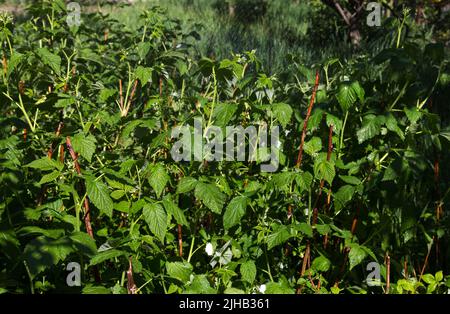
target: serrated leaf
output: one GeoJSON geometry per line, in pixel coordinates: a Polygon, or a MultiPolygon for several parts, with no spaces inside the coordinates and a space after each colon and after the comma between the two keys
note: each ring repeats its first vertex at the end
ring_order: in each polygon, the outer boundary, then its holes
{"type": "Polygon", "coordinates": [[[329,183],[331,184],[335,175],[335,170],[334,165],[331,161],[323,160],[316,160],[314,164],[314,171],[315,177],[321,180],[323,179],[329,183]]]}
{"type": "Polygon", "coordinates": [[[43,176],[39,182],[38,184],[42,185],[43,184],[53,181],[58,178],[61,174],[61,172],[56,170],[52,172],[43,176]]]}
{"type": "Polygon", "coordinates": [[[226,230],[231,228],[239,223],[241,219],[245,214],[248,201],[248,198],[244,196],[238,196],[234,198],[230,201],[230,202],[226,208],[223,218],[223,223],[224,227],[226,230]]]}
{"type": "Polygon", "coordinates": [[[304,223],[300,223],[294,226],[295,229],[299,231],[303,234],[309,237],[312,237],[313,235],[313,230],[311,226],[311,225],[308,224],[303,222],[304,223]]]}
{"type": "Polygon", "coordinates": [[[353,105],[356,101],[357,97],[357,95],[356,91],[352,88],[351,84],[346,83],[342,83],[339,87],[336,97],[339,103],[339,104],[344,112],[348,111],[353,105]]]}
{"type": "Polygon", "coordinates": [[[30,241],[26,246],[24,250],[24,256],[31,275],[33,278],[41,272],[63,260],[73,251],[72,242],[67,238],[63,238],[55,240],[44,236],[40,236],[30,241]]]}
{"type": "Polygon", "coordinates": [[[86,179],[86,188],[87,194],[89,198],[98,209],[103,213],[109,217],[112,217],[113,209],[113,202],[109,194],[108,187],[104,183],[99,180],[96,180],[92,177],[87,176],[86,179]]]}
{"type": "Polygon", "coordinates": [[[333,124],[333,132],[337,134],[339,134],[342,128],[343,123],[342,120],[335,116],[328,113],[327,112],[326,119],[326,123],[329,128],[331,124],[332,126],[333,124]]]}
{"type": "Polygon", "coordinates": [[[313,137],[313,138],[304,144],[304,150],[307,154],[311,156],[315,156],[322,148],[322,140],[318,137],[313,137]]]}
{"type": "Polygon", "coordinates": [[[350,266],[350,270],[351,270],[356,266],[362,262],[367,255],[366,251],[358,245],[357,244],[353,244],[350,248],[349,257],[350,266]]]}
{"type": "Polygon", "coordinates": [[[254,261],[253,260],[249,260],[240,265],[240,272],[242,280],[243,280],[251,284],[252,283],[253,283],[256,277],[257,269],[254,261]]]}
{"type": "Polygon", "coordinates": [[[329,270],[331,266],[331,263],[329,259],[324,256],[319,256],[314,259],[312,263],[312,268],[316,271],[325,272],[329,270]]]}
{"type": "Polygon", "coordinates": [[[115,249],[110,249],[108,250],[102,251],[97,253],[96,255],[91,258],[90,262],[90,266],[93,266],[105,261],[116,257],[125,256],[128,254],[124,251],[119,250],[115,249]]]}
{"type": "Polygon", "coordinates": [[[344,182],[348,184],[357,185],[361,184],[361,180],[359,178],[352,176],[339,175],[339,178],[343,180],[344,182]]]}
{"type": "Polygon", "coordinates": [[[138,66],[135,73],[137,77],[140,81],[142,86],[145,86],[150,79],[151,79],[153,70],[152,69],[152,68],[140,66],[138,66]]]}
{"type": "Polygon", "coordinates": [[[334,194],[335,205],[337,210],[341,209],[346,203],[352,199],[353,195],[355,192],[355,187],[351,185],[345,185],[341,187],[340,187],[338,191],[334,194]]]}
{"type": "Polygon", "coordinates": [[[276,103],[272,105],[272,110],[273,114],[280,124],[285,128],[289,122],[292,116],[293,111],[290,105],[283,103],[276,103]]]}
{"type": "Polygon", "coordinates": [[[170,178],[166,171],[164,166],[162,164],[158,164],[153,167],[149,176],[148,180],[151,186],[154,190],[158,198],[159,197],[160,197],[166,185],[170,178]]]}
{"type": "Polygon", "coordinates": [[[166,212],[172,215],[175,219],[177,223],[188,227],[188,223],[183,211],[180,209],[170,197],[165,197],[163,201],[163,205],[166,210],[166,212]]]}
{"type": "Polygon", "coordinates": [[[45,48],[39,48],[36,50],[37,54],[42,62],[46,65],[48,65],[59,77],[61,74],[61,59],[58,55],[51,53],[48,49],[44,47],[45,48]]]}
{"type": "Polygon", "coordinates": [[[44,171],[57,169],[57,170],[61,171],[64,166],[62,163],[58,162],[47,157],[42,157],[44,158],[38,159],[33,161],[28,164],[24,165],[24,167],[28,167],[36,169],[39,169],[44,171]]]}
{"type": "Polygon", "coordinates": [[[184,283],[189,281],[190,277],[191,274],[193,270],[193,266],[190,263],[186,262],[170,262],[166,263],[166,269],[169,276],[178,280],[179,280],[184,283]]]}
{"type": "Polygon", "coordinates": [[[96,147],[96,142],[97,142],[95,137],[91,135],[86,136],[82,133],[78,133],[73,137],[72,142],[73,147],[75,151],[85,158],[87,161],[91,162],[93,154],[94,154],[96,147]]]}
{"type": "Polygon", "coordinates": [[[298,174],[296,174],[295,178],[297,183],[302,191],[308,190],[310,187],[312,183],[313,179],[313,175],[310,173],[306,171],[298,174]]]}
{"type": "Polygon", "coordinates": [[[389,114],[386,119],[386,126],[390,131],[394,132],[403,140],[405,139],[403,131],[402,131],[398,125],[397,121],[393,115],[391,114],[389,114]]]}
{"type": "Polygon", "coordinates": [[[413,124],[414,124],[421,118],[422,114],[416,107],[413,107],[409,108],[405,107],[404,110],[405,113],[409,121],[413,124]]]}
{"type": "Polygon", "coordinates": [[[212,117],[214,120],[214,125],[221,127],[223,127],[227,126],[230,120],[231,120],[238,108],[238,104],[228,103],[219,103],[215,106],[212,117]]]}
{"type": "Polygon", "coordinates": [[[151,232],[162,242],[164,242],[165,235],[167,230],[167,215],[163,208],[160,204],[153,203],[151,204],[146,204],[143,209],[143,214],[145,220],[149,226],[151,232]]]}
{"type": "Polygon", "coordinates": [[[13,52],[8,63],[7,70],[7,77],[8,79],[14,69],[22,62],[23,58],[23,54],[13,51],[13,52]]]}
{"type": "Polygon", "coordinates": [[[365,92],[364,90],[358,81],[356,81],[351,84],[351,87],[356,94],[360,102],[362,103],[364,102],[365,92]]]}
{"type": "Polygon", "coordinates": [[[274,247],[284,243],[291,237],[291,235],[287,227],[285,226],[280,226],[280,227],[270,234],[267,238],[268,251],[269,250],[270,250],[274,247]]]}
{"type": "Polygon", "coordinates": [[[77,251],[82,253],[90,257],[93,256],[97,253],[97,247],[94,239],[91,238],[87,233],[83,232],[75,232],[70,235],[70,239],[72,240],[74,246],[77,250],[77,251]]]}
{"type": "Polygon", "coordinates": [[[361,128],[357,131],[357,134],[358,142],[361,143],[374,137],[380,133],[381,129],[381,125],[380,121],[376,116],[372,115],[367,115],[369,116],[364,117],[363,124],[361,128]]]}
{"type": "Polygon", "coordinates": [[[195,188],[195,197],[203,202],[205,206],[212,210],[215,213],[220,214],[226,199],[226,197],[219,189],[219,188],[212,184],[200,182],[198,182],[195,188]]]}
{"type": "Polygon", "coordinates": [[[186,193],[194,189],[197,183],[197,179],[190,177],[182,177],[178,183],[176,193],[179,194],[186,193]]]}

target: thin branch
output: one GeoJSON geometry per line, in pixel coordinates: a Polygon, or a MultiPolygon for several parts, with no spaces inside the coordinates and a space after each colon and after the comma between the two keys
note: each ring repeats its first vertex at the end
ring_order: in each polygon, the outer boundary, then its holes
{"type": "Polygon", "coordinates": [[[300,168],[302,160],[303,152],[303,148],[306,135],[307,127],[307,126],[311,113],[314,103],[319,83],[319,72],[317,69],[315,79],[315,83],[309,105],[306,117],[305,118],[302,133],[301,142],[299,150],[299,152],[296,165],[297,168],[300,168]]]}

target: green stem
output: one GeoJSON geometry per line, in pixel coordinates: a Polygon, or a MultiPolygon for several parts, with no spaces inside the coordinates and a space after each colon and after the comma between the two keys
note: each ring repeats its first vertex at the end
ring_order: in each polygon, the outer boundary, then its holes
{"type": "Polygon", "coordinates": [[[189,253],[187,261],[189,263],[193,254],[193,249],[195,241],[195,237],[193,235],[192,239],[189,253]]]}
{"type": "Polygon", "coordinates": [[[344,139],[344,132],[348,117],[348,111],[347,109],[345,116],[341,132],[340,137],[339,147],[338,154],[338,159],[342,158],[341,157],[341,153],[343,145],[344,139]]]}

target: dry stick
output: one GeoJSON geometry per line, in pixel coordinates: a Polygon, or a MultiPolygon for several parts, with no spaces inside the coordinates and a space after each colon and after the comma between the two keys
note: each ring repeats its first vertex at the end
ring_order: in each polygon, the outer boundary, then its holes
{"type": "Polygon", "coordinates": [[[390,286],[390,257],[388,253],[386,253],[386,289],[385,293],[388,294],[389,294],[390,286]]]}
{"type": "Polygon", "coordinates": [[[298,155],[296,166],[298,168],[300,168],[302,160],[303,152],[303,148],[306,135],[308,121],[310,117],[316,94],[319,83],[319,72],[318,70],[316,71],[315,84],[313,90],[312,96],[310,100],[310,102],[304,122],[302,133],[301,142],[298,155]]]}
{"type": "MultiPolygon", "coordinates": [[[[439,182],[440,173],[439,160],[439,156],[436,156],[434,164],[434,174],[435,188],[437,201],[436,208],[436,216],[438,225],[440,220],[443,215],[443,208],[441,200],[441,192],[439,182]]],[[[439,239],[440,238],[436,237],[435,245],[436,255],[436,265],[440,264],[439,263],[440,252],[439,245],[439,239]]]]}
{"type": "Polygon", "coordinates": [[[407,259],[405,256],[404,263],[404,276],[407,280],[409,276],[408,275],[408,266],[407,259]]]}
{"type": "MultiPolygon", "coordinates": [[[[45,199],[45,195],[47,191],[47,186],[45,185],[43,185],[41,189],[41,191],[38,197],[37,204],[37,206],[41,206],[45,199]]],[[[59,122],[59,123],[55,133],[55,136],[58,137],[60,136],[63,125],[63,121],[59,122]]],[[[51,143],[50,147],[47,153],[47,157],[50,159],[52,159],[53,153],[53,143],[51,143]]],[[[62,163],[64,161],[60,159],[62,163]]]]}
{"type": "Polygon", "coordinates": [[[183,255],[183,251],[182,244],[183,246],[182,233],[182,228],[181,224],[178,224],[178,236],[179,252],[179,256],[182,257],[183,255]]]}
{"type": "Polygon", "coordinates": [[[428,250],[424,263],[422,267],[419,279],[419,283],[420,282],[426,268],[428,263],[428,259],[430,254],[432,245],[435,240],[435,236],[433,236],[433,240],[431,245],[429,249],[428,250]]]}
{"type": "Polygon", "coordinates": [[[160,77],[159,82],[159,96],[162,97],[163,89],[163,81],[162,77],[160,77]]]}
{"type": "Polygon", "coordinates": [[[130,97],[128,101],[128,103],[125,109],[122,114],[122,116],[126,116],[127,115],[132,103],[132,101],[134,97],[136,90],[138,82],[138,80],[135,80],[134,84],[130,97]]]}
{"type": "MultiPolygon", "coordinates": [[[[339,283],[340,279],[339,279],[343,272],[344,272],[346,263],[347,263],[348,257],[350,250],[350,248],[349,247],[345,247],[344,250],[344,258],[343,263],[341,267],[339,275],[336,280],[335,283],[336,286],[339,283]]],[[[360,210],[358,206],[355,215],[352,221],[351,232],[352,236],[355,234],[358,221],[358,218],[360,210]]]]}
{"type": "Polygon", "coordinates": [[[136,294],[137,287],[134,281],[133,274],[132,262],[132,258],[130,255],[129,260],[129,268],[127,272],[127,288],[128,294],[136,294]]]}
{"type": "Polygon", "coordinates": [[[123,101],[123,94],[122,81],[123,80],[119,79],[119,86],[120,102],[120,107],[122,111],[124,106],[123,101]]]}
{"type": "MultiPolygon", "coordinates": [[[[85,215],[84,219],[86,230],[89,236],[93,239],[94,239],[93,231],[91,223],[90,212],[89,200],[87,194],[84,199],[84,203],[85,215]]],[[[74,150],[69,136],[66,137],[66,142],[67,148],[74,162],[74,166],[78,174],[81,175],[81,171],[80,166],[78,162],[78,157],[74,150]]],[[[101,281],[100,273],[96,265],[93,268],[96,283],[100,283],[101,281]]],[[[83,184],[82,186],[84,191],[86,190],[83,184]]]]}
{"type": "MultiPolygon", "coordinates": [[[[90,214],[90,209],[88,196],[87,195],[84,199],[85,218],[84,219],[85,224],[88,235],[92,238],[94,238],[93,231],[91,223],[90,214]]],[[[78,157],[74,150],[69,136],[67,136],[66,139],[66,144],[69,152],[74,162],[74,166],[78,174],[81,175],[81,171],[80,166],[78,162],[78,157]]]]}

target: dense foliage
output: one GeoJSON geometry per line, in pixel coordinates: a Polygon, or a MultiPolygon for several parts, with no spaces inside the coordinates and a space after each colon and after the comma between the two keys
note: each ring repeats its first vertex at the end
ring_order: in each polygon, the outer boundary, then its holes
{"type": "Polygon", "coordinates": [[[383,25],[375,48],[352,58],[333,58],[307,65],[297,56],[290,56],[287,67],[275,75],[266,73],[256,51],[247,51],[219,60],[199,56],[195,44],[201,33],[185,27],[158,8],[144,11],[131,32],[120,21],[100,12],[84,14],[80,26],[67,27],[64,1],[43,1],[41,5],[30,6],[28,19],[16,24],[7,13],[0,16],[3,67],[0,90],[0,292],[27,293],[65,292],[110,293],[447,293],[450,286],[449,206],[449,147],[450,133],[448,111],[450,72],[447,49],[443,44],[427,42],[420,32],[405,31],[412,22],[407,12],[383,25]],[[257,161],[173,161],[171,131],[180,124],[192,127],[199,116],[206,127],[234,125],[281,126],[280,143],[270,149],[280,154],[280,165],[275,174],[259,170],[267,151],[259,151],[257,161]],[[68,263],[77,262],[82,266],[81,287],[69,287],[66,282],[68,263]],[[371,287],[367,281],[371,261],[379,264],[382,278],[371,287]]]}

